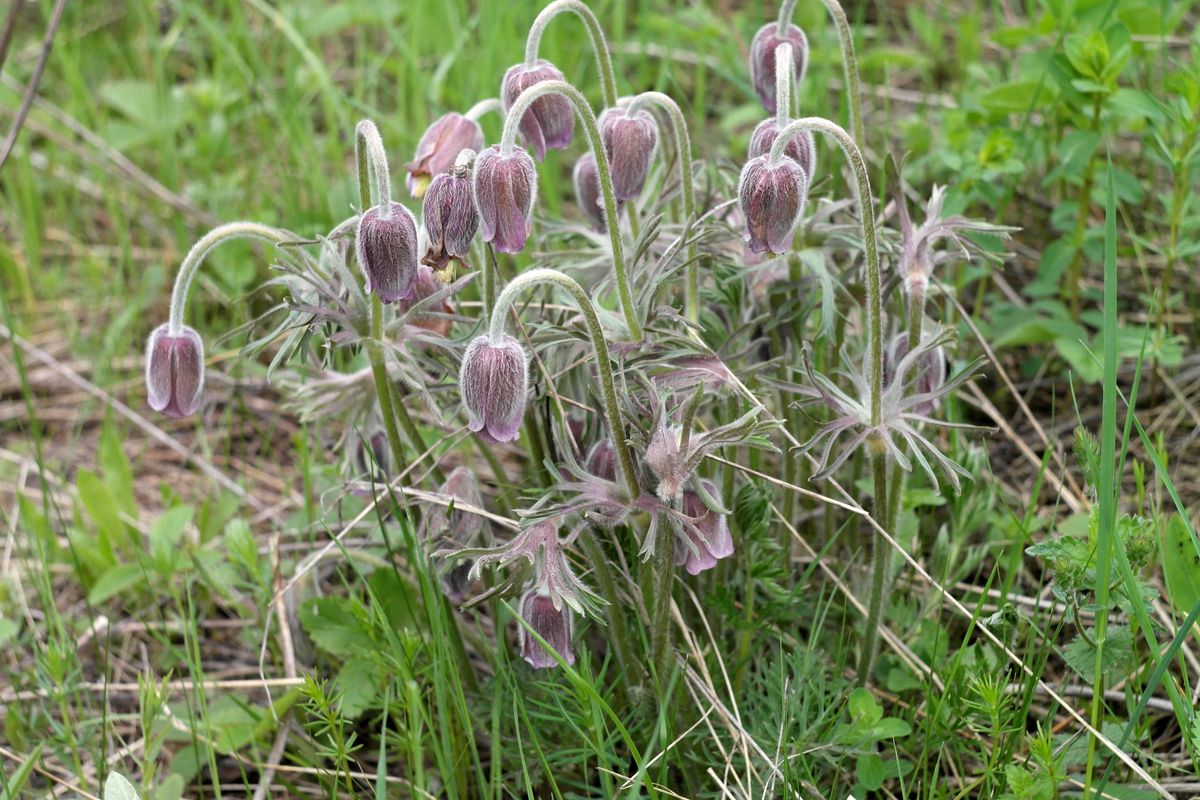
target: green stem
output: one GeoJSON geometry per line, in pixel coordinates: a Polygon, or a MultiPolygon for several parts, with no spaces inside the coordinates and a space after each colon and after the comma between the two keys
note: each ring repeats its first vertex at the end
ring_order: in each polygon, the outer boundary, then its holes
{"type": "Polygon", "coordinates": [[[585,25],[596,58],[605,107],[616,107],[618,100],[614,70],[603,29],[591,9],[584,3],[579,0],[556,0],[546,6],[539,14],[531,26],[527,38],[525,54],[525,67],[532,67],[537,64],[540,41],[550,20],[559,14],[566,12],[574,13],[585,25]]]}
{"type": "MultiPolygon", "coordinates": [[[[610,605],[610,611],[607,618],[611,634],[609,640],[613,642],[618,664],[625,677],[625,683],[636,685],[640,684],[644,677],[640,663],[635,657],[631,648],[624,614],[625,604],[621,602],[612,570],[607,557],[595,536],[585,534],[579,538],[586,557],[593,567],[599,588],[610,605]]],[[[617,682],[618,687],[623,686],[622,682],[617,682]]]]}
{"type": "MultiPolygon", "coordinates": [[[[846,131],[831,121],[822,118],[810,117],[791,122],[778,134],[769,156],[771,166],[777,165],[782,158],[788,143],[797,135],[806,130],[815,131],[831,136],[840,146],[850,163],[854,174],[861,229],[867,265],[867,302],[870,392],[870,425],[876,429],[881,423],[882,367],[882,304],[880,270],[870,183],[865,162],[858,146],[846,131]]],[[[881,511],[886,507],[879,505],[881,511]]]]}
{"type": "Polygon", "coordinates": [[[660,691],[665,691],[669,681],[670,661],[672,652],[669,620],[674,577],[674,533],[667,526],[658,536],[651,562],[652,574],[651,629],[651,641],[655,673],[660,691]]]}
{"type": "Polygon", "coordinates": [[[173,287],[170,304],[168,326],[169,335],[176,336],[181,335],[184,324],[183,320],[188,296],[197,271],[208,255],[220,244],[234,239],[257,238],[276,245],[294,238],[290,233],[254,222],[241,221],[225,224],[211,230],[195,243],[182,261],[173,287]]]}
{"type": "Polygon", "coordinates": [[[540,268],[526,271],[511,281],[497,299],[490,321],[489,336],[493,342],[503,341],[506,321],[515,298],[523,289],[540,283],[557,285],[567,290],[579,306],[595,353],[601,384],[604,409],[630,499],[636,499],[641,493],[620,413],[607,343],[594,306],[584,289],[572,278],[556,270],[540,268]]]}
{"type": "MultiPolygon", "coordinates": [[[[858,672],[859,681],[866,685],[869,681],[875,658],[878,639],[877,630],[882,617],[885,581],[890,565],[890,551],[881,536],[871,536],[870,540],[872,549],[872,577],[868,605],[868,612],[858,672]]],[[[875,491],[872,513],[877,519],[886,508],[887,496],[887,456],[881,451],[871,453],[871,462],[875,491]]]]}
{"type": "MultiPolygon", "coordinates": [[[[630,103],[627,110],[631,116],[640,105],[655,104],[666,112],[671,122],[679,167],[683,206],[684,226],[694,224],[696,211],[692,150],[689,128],[685,117],[677,103],[667,94],[652,91],[639,94],[630,103]]],[[[687,249],[687,262],[685,282],[685,313],[689,321],[697,322],[699,318],[699,276],[695,242],[689,242],[687,249]]]]}
{"type": "MultiPolygon", "coordinates": [[[[371,294],[371,339],[368,343],[368,351],[377,394],[386,434],[392,453],[395,469],[398,474],[404,474],[406,461],[403,447],[396,424],[396,420],[382,346],[382,321],[383,311],[382,304],[377,294],[371,294]]],[[[402,479],[402,485],[409,485],[411,476],[407,476],[402,479]]]]}
{"type": "MultiPolygon", "coordinates": [[[[1079,288],[1082,277],[1083,249],[1082,245],[1091,204],[1090,198],[1094,182],[1095,169],[1098,161],[1098,147],[1091,155],[1087,163],[1079,197],[1076,223],[1073,235],[1073,240],[1076,248],[1067,273],[1067,290],[1069,294],[1072,318],[1077,318],[1079,311],[1080,292],[1079,288]]],[[[1090,130],[1097,131],[1100,125],[1101,101],[1100,95],[1096,95],[1093,102],[1091,125],[1090,130]]]]}
{"type": "MultiPolygon", "coordinates": [[[[389,380],[388,383],[391,393],[392,408],[410,444],[418,456],[423,455],[428,448],[422,434],[407,410],[397,382],[389,380]]],[[[444,484],[446,477],[435,459],[429,471],[432,478],[437,485],[444,484]]]]}
{"type": "Polygon", "coordinates": [[[839,36],[847,93],[847,111],[850,127],[856,142],[865,147],[865,139],[859,74],[851,29],[844,10],[837,0],[822,0],[833,20],[839,36]]]}
{"type": "Polygon", "coordinates": [[[501,155],[511,155],[521,118],[535,100],[547,94],[557,94],[567,99],[573,106],[585,129],[596,164],[605,210],[605,218],[611,222],[607,226],[611,242],[613,262],[618,292],[627,327],[632,340],[641,341],[643,334],[636,313],[630,288],[616,202],[608,162],[595,115],[585,97],[573,86],[563,81],[548,80],[540,82],[522,92],[506,115],[500,146],[501,155]]]}

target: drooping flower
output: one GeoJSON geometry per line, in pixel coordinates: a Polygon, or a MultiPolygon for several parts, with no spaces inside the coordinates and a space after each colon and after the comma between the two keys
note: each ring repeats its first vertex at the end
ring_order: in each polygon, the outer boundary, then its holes
{"type": "Polygon", "coordinates": [[[641,193],[658,147],[658,127],[652,114],[644,110],[637,111],[633,114],[622,108],[608,108],[602,112],[598,122],[605,152],[608,160],[615,198],[619,200],[633,200],[641,193]]]}
{"type": "Polygon", "coordinates": [[[594,156],[590,152],[578,158],[573,171],[573,180],[577,204],[594,229],[601,234],[608,231],[602,201],[598,172],[594,156]]]}
{"type": "Polygon", "coordinates": [[[483,131],[478,122],[455,112],[444,115],[434,122],[424,133],[419,141],[414,159],[406,165],[408,190],[415,199],[422,199],[430,182],[435,176],[449,171],[454,165],[458,155],[464,149],[470,149],[477,152],[483,149],[485,143],[483,131]]]}
{"type": "MultiPolygon", "coordinates": [[[[479,546],[487,529],[485,519],[473,511],[484,507],[483,498],[474,474],[464,467],[457,467],[439,488],[438,494],[452,498],[456,501],[454,508],[431,504],[424,515],[418,528],[418,538],[431,551],[438,549],[459,549],[479,546]],[[460,502],[473,508],[465,511],[458,507],[460,502]]],[[[456,565],[441,564],[439,571],[443,592],[452,602],[461,602],[468,594],[471,581],[469,577],[474,562],[467,560],[456,565]]]]}
{"type": "Polygon", "coordinates": [[[646,447],[643,460],[658,482],[656,492],[662,502],[671,503],[683,491],[702,459],[715,449],[733,443],[743,443],[753,432],[758,431],[761,425],[757,419],[760,409],[755,408],[730,423],[703,431],[693,431],[684,445],[682,426],[669,424],[664,413],[660,413],[646,447]]]}
{"type": "Polygon", "coordinates": [[[776,111],[776,84],[775,49],[786,41],[792,45],[792,60],[796,83],[802,81],[807,64],[808,44],[805,34],[797,25],[789,24],[784,35],[780,36],[777,24],[773,22],[762,27],[755,35],[750,46],[749,63],[752,83],[755,90],[767,111],[773,115],[776,111]]]}
{"type": "Polygon", "coordinates": [[[424,198],[423,207],[423,220],[428,240],[428,247],[422,259],[423,263],[441,272],[445,270],[450,260],[455,259],[465,266],[470,247],[479,226],[479,214],[474,201],[470,167],[465,164],[454,166],[451,171],[437,175],[430,184],[424,198]]]}
{"type": "Polygon", "coordinates": [[[366,279],[366,292],[375,293],[384,304],[412,298],[418,271],[418,236],[416,220],[412,213],[402,204],[393,202],[389,212],[385,214],[377,205],[360,214],[356,239],[356,250],[360,268],[366,279]]]}
{"type": "MultiPolygon", "coordinates": [[[[534,100],[519,123],[519,129],[527,146],[539,161],[543,160],[547,149],[565,149],[570,145],[574,127],[573,107],[566,98],[557,94],[548,94],[534,100]]],[[[548,61],[540,58],[534,66],[520,64],[510,67],[505,74],[501,86],[501,100],[506,115],[524,90],[538,83],[548,80],[564,81],[564,74],[548,61]]]]}
{"type": "MultiPolygon", "coordinates": [[[[816,166],[816,148],[814,135],[811,131],[805,130],[792,137],[785,147],[784,153],[802,167],[811,186],[816,166]]],[[[760,122],[752,134],[748,150],[748,158],[752,159],[769,154],[779,132],[776,120],[771,117],[760,122]]]]}
{"type": "MultiPolygon", "coordinates": [[[[569,607],[555,604],[549,595],[540,588],[531,588],[520,600],[520,613],[525,622],[570,666],[576,661],[571,646],[572,628],[572,613],[569,607]]],[[[536,669],[557,667],[558,662],[547,648],[531,635],[522,624],[519,628],[519,644],[522,658],[536,669]]]]}
{"type": "Polygon", "coordinates": [[[747,225],[746,240],[752,252],[785,253],[790,249],[795,230],[801,218],[809,186],[808,177],[796,161],[785,156],[775,166],[771,165],[769,156],[760,156],[747,162],[741,174],[738,190],[740,206],[747,225]]]}
{"type": "Polygon", "coordinates": [[[147,344],[145,377],[149,404],[152,409],[170,418],[184,418],[196,412],[200,405],[204,379],[204,353],[202,340],[194,329],[184,325],[176,335],[170,332],[169,324],[162,324],[151,333],[147,344]]]}
{"type": "Polygon", "coordinates": [[[492,243],[499,252],[518,253],[523,249],[531,229],[532,212],[537,190],[537,176],[534,162],[525,150],[515,145],[510,155],[504,155],[498,144],[481,152],[476,159],[473,176],[473,191],[479,215],[483,241],[492,243]]]}
{"type": "MultiPolygon", "coordinates": [[[[709,508],[698,491],[688,490],[683,493],[683,513],[692,519],[688,525],[681,525],[683,541],[675,543],[675,566],[684,566],[689,574],[694,575],[716,566],[717,561],[733,554],[734,548],[725,513],[709,508]]],[[[702,483],[704,492],[715,498],[719,489],[713,482],[704,479],[702,483]]]]}
{"type": "Polygon", "coordinates": [[[463,357],[459,378],[462,396],[469,414],[468,428],[489,444],[507,442],[517,438],[526,404],[528,369],[526,353],[518,341],[509,335],[494,343],[488,334],[481,334],[470,343],[463,357]]]}

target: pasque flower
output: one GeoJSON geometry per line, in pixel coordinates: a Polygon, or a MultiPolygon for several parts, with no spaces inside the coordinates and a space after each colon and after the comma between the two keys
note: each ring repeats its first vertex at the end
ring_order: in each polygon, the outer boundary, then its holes
{"type": "MultiPolygon", "coordinates": [[[[681,526],[682,535],[674,550],[676,565],[685,567],[689,574],[694,575],[716,566],[718,561],[734,553],[734,545],[728,526],[726,514],[709,507],[699,492],[690,490],[683,493],[683,513],[690,518],[689,524],[681,526]]],[[[717,486],[711,481],[703,480],[703,491],[714,499],[717,495],[717,486]]]]}
{"type": "MultiPolygon", "coordinates": [[[[569,607],[555,604],[551,597],[539,586],[526,591],[520,602],[520,613],[523,620],[570,666],[576,661],[571,647],[572,627],[572,613],[569,607]]],[[[544,645],[531,635],[522,624],[519,628],[519,645],[522,658],[536,669],[557,667],[558,662],[544,645]]]]}
{"type": "Polygon", "coordinates": [[[183,418],[191,415],[199,408],[204,380],[204,354],[202,341],[196,331],[183,325],[177,333],[171,333],[169,324],[163,324],[154,330],[148,339],[145,376],[150,407],[168,417],[183,418]]]}
{"type": "Polygon", "coordinates": [[[747,225],[746,241],[753,253],[768,252],[781,255],[789,250],[807,198],[809,178],[800,165],[790,157],[783,156],[774,164],[768,154],[749,160],[742,171],[738,187],[739,203],[747,225]]]}
{"type": "Polygon", "coordinates": [[[773,113],[777,112],[776,99],[776,77],[775,50],[782,43],[787,42],[792,45],[792,62],[795,78],[798,83],[802,80],[807,65],[808,43],[805,34],[797,25],[789,24],[781,36],[777,23],[772,22],[762,27],[755,35],[750,46],[749,63],[752,83],[767,112],[773,113]]]}
{"type": "Polygon", "coordinates": [[[409,299],[397,302],[397,313],[406,315],[405,323],[436,333],[443,337],[449,334],[452,323],[451,314],[455,310],[449,298],[450,290],[429,265],[420,264],[412,295],[409,299]],[[439,301],[429,299],[440,293],[444,297],[439,301]]]}
{"type": "Polygon", "coordinates": [[[515,338],[506,335],[494,342],[489,334],[481,334],[469,344],[463,358],[459,377],[462,397],[469,414],[468,427],[485,441],[492,443],[508,442],[517,438],[526,404],[528,373],[527,357],[523,348],[515,338]]]}
{"type": "MultiPolygon", "coordinates": [[[[927,395],[929,400],[913,404],[912,412],[926,417],[940,407],[939,391],[945,383],[947,376],[947,366],[945,348],[940,344],[927,350],[911,368],[907,380],[913,385],[909,388],[914,395],[927,395]]],[[[901,332],[890,339],[885,345],[883,366],[885,384],[891,384],[897,377],[898,366],[909,352],[907,332],[901,332]]]]}
{"type": "Polygon", "coordinates": [[[359,218],[356,241],[356,251],[360,267],[366,279],[366,292],[375,293],[384,304],[412,298],[418,270],[418,237],[416,219],[403,204],[393,202],[387,210],[377,205],[366,210],[359,218]]]}
{"type": "Polygon", "coordinates": [[[477,156],[473,174],[473,191],[479,215],[483,241],[492,243],[499,252],[516,253],[523,249],[531,229],[532,210],[537,193],[537,177],[534,162],[523,148],[514,146],[509,154],[505,155],[499,144],[486,149],[477,156]]]}
{"type": "MultiPolygon", "coordinates": [[[[573,110],[568,100],[562,96],[550,94],[538,98],[520,120],[519,129],[527,146],[539,161],[543,160],[547,149],[565,149],[570,145],[574,127],[573,110]]],[[[551,80],[565,81],[563,73],[545,59],[538,59],[533,65],[517,64],[508,69],[503,78],[501,88],[501,98],[506,115],[524,90],[542,81],[551,80]]]]}
{"type": "Polygon", "coordinates": [[[434,122],[424,133],[419,141],[414,159],[406,165],[408,190],[414,198],[419,199],[423,197],[434,176],[447,172],[453,167],[460,152],[464,149],[479,151],[483,149],[485,143],[483,131],[478,122],[454,111],[444,115],[434,122]]]}
{"type": "MultiPolygon", "coordinates": [[[[784,153],[800,166],[811,184],[816,166],[816,154],[815,139],[811,131],[805,130],[791,138],[785,147],[784,153]]],[[[776,118],[769,118],[758,124],[751,136],[748,151],[748,158],[752,159],[769,154],[773,144],[779,133],[779,127],[776,118]]]]}
{"type": "Polygon", "coordinates": [[[622,108],[609,108],[602,112],[598,121],[601,137],[610,167],[614,193],[617,200],[633,200],[639,195],[644,185],[658,145],[658,129],[653,115],[643,109],[632,113],[622,108]]]}
{"type": "MultiPolygon", "coordinates": [[[[459,549],[478,546],[487,529],[484,518],[474,511],[432,504],[423,516],[418,531],[418,537],[430,551],[437,549],[459,549]]],[[[483,499],[474,474],[464,467],[456,467],[439,488],[437,493],[478,509],[483,507],[483,499]]],[[[471,582],[469,575],[474,563],[468,560],[454,566],[442,565],[439,570],[443,592],[451,601],[460,602],[468,593],[471,582]]]]}
{"type": "Polygon", "coordinates": [[[578,158],[573,171],[573,180],[577,204],[595,231],[602,233],[608,231],[602,202],[598,171],[594,155],[590,152],[578,158]]]}
{"type": "Polygon", "coordinates": [[[449,172],[437,175],[430,184],[424,198],[422,213],[429,246],[422,258],[422,263],[443,272],[452,258],[464,264],[479,225],[479,215],[473,196],[470,162],[474,155],[468,150],[449,172]]]}

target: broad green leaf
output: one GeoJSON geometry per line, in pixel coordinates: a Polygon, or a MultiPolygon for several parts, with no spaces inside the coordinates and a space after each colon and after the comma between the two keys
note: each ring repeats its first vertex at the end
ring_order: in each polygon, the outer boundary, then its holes
{"type": "Polygon", "coordinates": [[[105,783],[103,791],[103,800],[138,800],[139,796],[134,786],[125,778],[117,772],[111,772],[105,783]]]}
{"type": "Polygon", "coordinates": [[[356,602],[346,598],[333,597],[312,598],[300,606],[300,620],[308,634],[317,645],[332,655],[346,658],[373,650],[375,644],[368,625],[364,618],[355,612],[356,602]]]}
{"type": "Polygon", "coordinates": [[[101,604],[132,587],[144,579],[144,573],[140,564],[118,564],[105,572],[98,578],[88,595],[89,601],[94,604],[101,604]]]}
{"type": "Polygon", "coordinates": [[[1160,557],[1168,598],[1178,613],[1186,615],[1200,602],[1200,555],[1184,520],[1179,515],[1171,515],[1161,533],[1160,557]]]}
{"type": "MultiPolygon", "coordinates": [[[[1104,644],[1102,656],[1103,662],[1102,667],[1103,677],[1106,682],[1120,680],[1128,676],[1134,665],[1132,632],[1127,626],[1109,625],[1107,632],[1107,638],[1104,644]]],[[[1096,664],[1097,648],[1080,634],[1063,648],[1063,660],[1087,683],[1092,684],[1096,664]]],[[[1094,627],[1087,634],[1094,639],[1096,633],[1094,627]]]]}
{"type": "Polygon", "coordinates": [[[79,469],[76,480],[78,493],[86,511],[98,528],[100,547],[110,559],[115,560],[115,553],[127,540],[126,526],[121,519],[118,505],[110,490],[96,474],[86,469],[79,469]]]}
{"type": "Polygon", "coordinates": [[[156,519],[149,532],[150,545],[156,551],[169,551],[175,549],[191,521],[194,513],[194,508],[189,505],[179,505],[169,509],[156,519]]]}
{"type": "Polygon", "coordinates": [[[860,687],[851,692],[848,702],[850,714],[856,726],[867,728],[874,726],[882,719],[883,711],[870,691],[860,687]]]}
{"type": "Polygon", "coordinates": [[[109,487],[120,510],[132,519],[139,514],[133,488],[133,475],[131,467],[122,447],[122,439],[113,424],[106,422],[100,437],[97,450],[97,458],[104,481],[109,487]]]}
{"type": "Polygon", "coordinates": [[[886,776],[882,759],[878,754],[871,753],[858,757],[856,764],[855,773],[858,780],[867,791],[876,791],[882,786],[886,776]]]}

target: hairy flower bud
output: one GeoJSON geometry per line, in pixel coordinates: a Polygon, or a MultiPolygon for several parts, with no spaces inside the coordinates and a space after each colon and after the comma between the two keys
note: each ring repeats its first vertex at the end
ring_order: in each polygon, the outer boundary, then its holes
{"type": "MultiPolygon", "coordinates": [[[[792,137],[785,147],[784,153],[799,164],[811,184],[816,164],[816,152],[815,139],[811,131],[805,130],[792,137]]],[[[755,129],[750,140],[748,158],[752,159],[769,154],[779,132],[775,118],[769,118],[760,123],[755,129]]]]}
{"type": "Polygon", "coordinates": [[[643,109],[631,115],[625,109],[610,108],[603,111],[598,122],[605,152],[608,160],[615,197],[619,200],[633,200],[639,195],[644,185],[658,146],[658,129],[653,115],[643,109]]]}
{"type": "Polygon", "coordinates": [[[479,214],[473,198],[471,171],[467,166],[454,167],[451,172],[437,175],[431,183],[424,197],[422,216],[428,239],[428,247],[421,262],[442,272],[452,258],[464,264],[479,225],[479,214]]]}
{"type": "MultiPolygon", "coordinates": [[[[539,589],[532,589],[523,596],[520,602],[521,618],[570,666],[576,662],[571,646],[572,626],[572,611],[564,604],[557,608],[551,597],[539,589]]],[[[526,630],[524,626],[519,626],[519,643],[522,657],[534,668],[551,668],[558,665],[552,654],[526,630]]]]}
{"type": "Polygon", "coordinates": [[[682,429],[678,426],[669,427],[660,424],[652,436],[647,446],[644,461],[658,481],[657,494],[665,502],[673,502],[688,477],[685,471],[685,457],[680,451],[680,440],[682,429]]]}
{"type": "Polygon", "coordinates": [[[412,298],[418,270],[418,237],[416,219],[403,204],[393,202],[389,213],[385,217],[378,205],[366,210],[359,218],[356,241],[356,250],[360,267],[366,278],[366,292],[375,293],[384,304],[412,298]]]}
{"type": "MultiPolygon", "coordinates": [[[[935,395],[945,385],[947,377],[947,361],[944,347],[939,345],[921,354],[917,354],[918,363],[908,368],[904,381],[912,383],[911,393],[919,395],[924,394],[935,395]]],[[[900,363],[909,353],[908,336],[905,331],[892,337],[885,345],[883,369],[885,385],[890,385],[895,378],[900,363]]],[[[928,400],[912,405],[911,412],[918,415],[927,416],[939,408],[941,399],[937,396],[932,396],[928,400]]]]}
{"type": "Polygon", "coordinates": [[[537,193],[537,176],[534,162],[525,150],[515,146],[510,156],[502,155],[500,146],[496,145],[481,152],[476,159],[473,176],[473,190],[481,224],[483,241],[492,243],[499,252],[519,253],[524,246],[531,229],[532,210],[537,193]]]}
{"type": "Polygon", "coordinates": [[[607,227],[602,200],[597,166],[593,154],[589,152],[578,159],[573,172],[573,179],[577,204],[594,229],[601,233],[607,232],[607,227]]]}
{"type": "Polygon", "coordinates": [[[770,165],[769,156],[761,156],[747,162],[741,174],[738,190],[740,206],[747,225],[746,240],[752,252],[758,253],[766,251],[777,255],[789,251],[807,196],[809,179],[797,162],[785,156],[774,166],[770,165]]]}
{"type": "MultiPolygon", "coordinates": [[[[419,328],[434,332],[444,337],[448,335],[452,324],[450,317],[454,310],[448,295],[441,302],[428,304],[404,321],[419,328]]],[[[422,263],[418,268],[418,276],[414,286],[413,296],[409,299],[397,303],[397,314],[407,314],[419,303],[446,289],[446,285],[442,282],[432,268],[422,263]]]]}
{"type": "Polygon", "coordinates": [[[483,149],[485,143],[483,131],[478,122],[452,111],[442,116],[427,129],[419,141],[414,159],[406,165],[408,190],[414,198],[421,199],[434,176],[447,172],[454,166],[458,154],[464,149],[470,149],[477,152],[483,149]]]}
{"type": "MultiPolygon", "coordinates": [[[[559,94],[546,94],[534,100],[519,123],[519,129],[527,146],[539,161],[543,160],[547,149],[565,149],[570,145],[574,127],[573,110],[569,100],[559,94]]],[[[539,59],[535,66],[529,67],[523,64],[514,65],[507,70],[502,81],[501,98],[506,115],[517,99],[525,89],[546,80],[565,81],[564,74],[548,61],[539,59]]]]}
{"type": "Polygon", "coordinates": [[[526,354],[518,341],[510,336],[504,336],[501,342],[493,342],[488,334],[481,334],[470,343],[464,355],[459,376],[462,396],[469,414],[468,428],[489,443],[509,442],[517,438],[526,403],[528,372],[526,354]]]}
{"type": "Polygon", "coordinates": [[[798,26],[789,24],[785,36],[780,36],[777,24],[773,22],[761,27],[752,40],[749,56],[749,63],[752,83],[767,112],[774,114],[777,110],[775,93],[776,88],[775,49],[786,41],[792,45],[792,61],[797,84],[802,80],[806,68],[808,44],[805,34],[798,26]]]}
{"type": "Polygon", "coordinates": [[[185,325],[176,336],[170,333],[168,324],[163,324],[154,330],[148,339],[145,374],[149,406],[169,418],[184,418],[196,412],[199,407],[204,379],[204,354],[202,340],[195,330],[185,325]]]}
{"type": "MultiPolygon", "coordinates": [[[[684,566],[689,574],[694,575],[716,566],[718,560],[733,554],[734,547],[726,516],[709,508],[697,492],[687,490],[683,496],[683,511],[694,522],[683,526],[685,541],[678,543],[675,548],[675,566],[684,566]]],[[[715,484],[707,480],[703,482],[705,492],[715,497],[718,490],[715,484]]]]}

